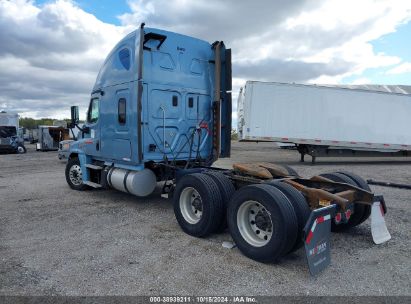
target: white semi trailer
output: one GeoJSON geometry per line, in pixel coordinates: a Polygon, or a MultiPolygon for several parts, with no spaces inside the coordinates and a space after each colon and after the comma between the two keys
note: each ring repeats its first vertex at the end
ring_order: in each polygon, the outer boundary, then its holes
{"type": "Polygon", "coordinates": [[[381,155],[400,156],[411,156],[411,134],[409,124],[411,117],[411,94],[407,94],[406,87],[398,93],[312,85],[291,84],[268,82],[247,81],[245,88],[240,90],[238,101],[238,129],[240,141],[269,141],[295,144],[301,155],[302,162],[305,154],[311,155],[314,163],[317,156],[362,156],[381,155]]]}

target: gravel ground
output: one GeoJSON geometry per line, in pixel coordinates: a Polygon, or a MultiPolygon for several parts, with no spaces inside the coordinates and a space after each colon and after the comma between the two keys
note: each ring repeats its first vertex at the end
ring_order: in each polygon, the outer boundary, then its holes
{"type": "MultiPolygon", "coordinates": [[[[113,190],[73,191],[67,186],[64,175],[65,163],[58,160],[56,152],[35,152],[33,146],[29,146],[28,153],[23,155],[0,155],[0,295],[229,295],[411,295],[410,212],[410,190],[378,187],[372,187],[373,191],[385,196],[388,208],[386,220],[393,239],[379,247],[372,242],[369,220],[348,233],[332,235],[332,266],[315,278],[309,275],[302,249],[286,257],[278,264],[262,264],[248,259],[236,249],[224,249],[221,242],[231,240],[228,232],[203,239],[193,238],[183,233],[176,222],[170,201],[159,198],[160,188],[148,198],[141,199],[113,190]]],[[[218,161],[217,166],[229,167],[233,161],[268,161],[292,165],[301,175],[306,176],[343,169],[356,173],[366,178],[406,183],[411,183],[411,162],[404,159],[371,158],[347,158],[341,159],[319,158],[316,165],[298,163],[298,152],[276,149],[273,143],[233,143],[232,159],[218,161]]]]}

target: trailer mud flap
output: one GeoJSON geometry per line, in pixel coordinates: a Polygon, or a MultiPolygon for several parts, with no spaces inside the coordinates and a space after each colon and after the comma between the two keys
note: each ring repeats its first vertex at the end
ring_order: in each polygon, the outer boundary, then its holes
{"type": "Polygon", "coordinates": [[[387,228],[384,217],[386,210],[385,203],[382,197],[375,196],[379,201],[374,202],[372,206],[371,213],[371,232],[373,240],[375,244],[381,244],[391,239],[391,236],[387,228]]]}
{"type": "Polygon", "coordinates": [[[312,211],[308,221],[307,222],[304,229],[304,242],[307,261],[311,275],[316,275],[329,266],[331,260],[330,253],[330,243],[331,225],[331,221],[334,216],[336,211],[336,206],[334,205],[329,206],[312,211]]]}

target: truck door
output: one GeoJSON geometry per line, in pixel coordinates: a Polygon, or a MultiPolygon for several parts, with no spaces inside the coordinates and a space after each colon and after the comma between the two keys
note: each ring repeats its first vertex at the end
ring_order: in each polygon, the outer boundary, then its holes
{"type": "Polygon", "coordinates": [[[101,157],[113,160],[128,162],[132,161],[131,134],[129,129],[133,115],[132,114],[129,84],[124,84],[118,85],[105,89],[104,104],[102,107],[102,113],[105,113],[104,118],[104,127],[101,131],[101,157]]]}
{"type": "Polygon", "coordinates": [[[87,155],[92,156],[100,156],[100,145],[101,147],[100,138],[100,101],[99,94],[95,92],[92,96],[87,114],[87,120],[85,125],[88,129],[88,132],[83,136],[89,139],[85,141],[84,151],[87,155]]]}

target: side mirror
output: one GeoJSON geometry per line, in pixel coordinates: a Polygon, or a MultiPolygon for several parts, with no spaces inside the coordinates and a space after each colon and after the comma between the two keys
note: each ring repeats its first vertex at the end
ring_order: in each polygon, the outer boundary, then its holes
{"type": "Polygon", "coordinates": [[[77,125],[79,122],[79,110],[78,106],[71,106],[71,124],[73,125],[77,125]]]}
{"type": "Polygon", "coordinates": [[[90,133],[90,128],[87,126],[83,126],[82,131],[85,135],[86,134],[90,133]]]}

